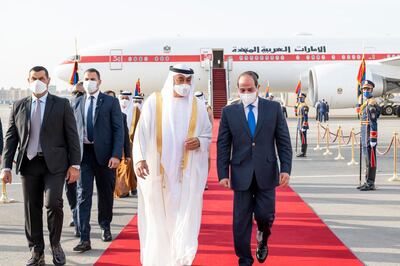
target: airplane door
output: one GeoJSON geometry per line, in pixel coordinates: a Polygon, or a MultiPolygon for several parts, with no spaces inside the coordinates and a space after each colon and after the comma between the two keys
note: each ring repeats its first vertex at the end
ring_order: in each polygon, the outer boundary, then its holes
{"type": "Polygon", "coordinates": [[[111,49],[110,52],[109,62],[110,66],[110,70],[122,70],[123,66],[123,50],[121,49],[111,49]]]}
{"type": "Polygon", "coordinates": [[[224,68],[224,51],[221,49],[214,49],[213,52],[213,68],[224,68]]]}

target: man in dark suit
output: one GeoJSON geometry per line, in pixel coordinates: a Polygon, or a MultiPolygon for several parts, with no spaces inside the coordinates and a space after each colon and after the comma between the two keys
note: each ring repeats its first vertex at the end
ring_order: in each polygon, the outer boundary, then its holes
{"type": "Polygon", "coordinates": [[[223,109],[220,124],[217,145],[217,167],[219,180],[221,185],[234,190],[234,217],[233,226],[235,250],[241,266],[253,264],[254,260],[251,254],[251,237],[253,213],[257,224],[257,244],[256,257],[260,263],[264,262],[268,255],[268,247],[267,243],[275,216],[275,189],[278,184],[284,186],[288,185],[292,161],[292,150],[288,128],[279,103],[263,99],[258,96],[258,76],[255,72],[249,71],[240,75],[238,79],[238,92],[240,96],[241,102],[227,106],[223,109]],[[276,149],[279,157],[280,167],[278,167],[276,149]]]}
{"type": "MultiPolygon", "coordinates": [[[[74,227],[74,237],[80,237],[78,225],[77,210],[77,182],[71,183],[65,182],[65,190],[68,202],[72,215],[72,219],[69,225],[70,227],[74,227]]],[[[84,94],[83,82],[81,81],[74,85],[70,101],[71,103],[71,107],[74,108],[76,99],[84,94]]],[[[80,144],[81,158],[82,160],[83,150],[83,130],[78,130],[79,140],[80,144]]],[[[80,116],[75,117],[78,129],[82,129],[80,126],[82,123],[82,117],[80,116]]]]}
{"type": "Polygon", "coordinates": [[[50,234],[50,242],[54,265],[65,265],[65,256],[60,244],[63,221],[63,190],[65,179],[70,183],[75,182],[79,176],[80,154],[79,139],[73,112],[67,99],[57,97],[48,93],[48,85],[50,81],[47,70],[43,67],[38,66],[30,69],[28,81],[33,94],[14,103],[10,116],[8,128],[5,139],[2,176],[6,182],[11,183],[12,179],[11,171],[16,150],[19,151],[16,164],[16,173],[21,173],[21,177],[24,199],[25,225],[25,231],[32,257],[28,260],[27,265],[44,265],[44,247],[42,213],[43,205],[43,193],[45,197],[45,204],[47,211],[47,221],[50,234]]]}
{"type": "Polygon", "coordinates": [[[0,163],[2,162],[2,158],[1,155],[3,151],[3,144],[4,146],[3,136],[2,123],[0,118],[0,163]]]}
{"type": "Polygon", "coordinates": [[[103,241],[112,241],[110,226],[113,214],[113,195],[115,184],[115,170],[119,165],[122,154],[124,138],[124,133],[122,115],[119,103],[117,99],[100,92],[99,87],[101,83],[100,74],[96,69],[87,69],[84,74],[84,80],[83,84],[86,94],[78,98],[74,107],[75,117],[81,116],[82,125],[77,130],[83,132],[83,155],[81,167],[81,177],[79,180],[77,189],[78,193],[78,222],[80,234],[80,241],[73,251],[84,252],[91,249],[90,236],[90,217],[92,204],[93,186],[94,179],[96,179],[97,192],[98,196],[98,222],[101,228],[103,241]]]}

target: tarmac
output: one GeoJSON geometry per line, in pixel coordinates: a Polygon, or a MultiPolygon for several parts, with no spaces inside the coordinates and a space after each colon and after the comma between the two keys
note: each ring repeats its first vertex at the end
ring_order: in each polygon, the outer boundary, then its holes
{"type": "MultiPolygon", "coordinates": [[[[323,156],[325,150],[317,151],[313,150],[317,144],[317,125],[314,119],[310,118],[310,129],[308,133],[309,146],[306,158],[293,158],[293,167],[291,179],[291,186],[330,228],[339,239],[366,265],[400,265],[400,182],[389,182],[388,180],[393,174],[393,146],[387,155],[378,155],[378,168],[376,184],[378,188],[376,191],[360,192],[356,188],[359,182],[359,165],[351,166],[347,165],[351,157],[351,146],[342,147],[342,154],[345,160],[335,160],[338,151],[337,144],[333,144],[330,148],[332,155],[323,156]]],[[[30,256],[25,237],[23,207],[22,190],[19,177],[14,175],[13,184],[7,187],[9,197],[15,199],[17,203],[5,204],[0,204],[0,266],[23,265],[30,256]]],[[[80,241],[73,236],[73,228],[68,226],[72,216],[65,196],[64,198],[64,224],[62,238],[62,245],[67,257],[67,265],[92,265],[107,247],[109,243],[102,242],[100,238],[100,229],[97,223],[97,195],[95,191],[91,218],[92,232],[91,236],[92,250],[83,254],[75,253],[71,249],[80,241]]],[[[116,199],[114,205],[114,216],[111,230],[114,237],[132,218],[136,214],[137,202],[136,196],[122,199],[116,199]]],[[[388,147],[394,131],[400,132],[400,118],[383,117],[379,122],[379,135],[378,148],[382,151],[388,147]]],[[[359,131],[359,122],[349,111],[333,112],[329,125],[332,131],[336,132],[339,125],[343,127],[344,135],[348,135],[352,127],[359,131]]],[[[288,120],[294,153],[297,120],[291,116],[288,120]]],[[[0,106],[0,113],[3,123],[3,128],[6,128],[8,113],[4,108],[0,106]]],[[[44,209],[44,226],[45,240],[47,247],[49,243],[46,222],[46,213],[44,209]]],[[[52,261],[50,253],[46,247],[46,260],[48,264],[52,261]]],[[[355,159],[359,161],[357,149],[355,159]]],[[[288,113],[292,113],[292,109],[288,107],[288,113]]],[[[326,147],[322,141],[319,146],[326,147]]]]}

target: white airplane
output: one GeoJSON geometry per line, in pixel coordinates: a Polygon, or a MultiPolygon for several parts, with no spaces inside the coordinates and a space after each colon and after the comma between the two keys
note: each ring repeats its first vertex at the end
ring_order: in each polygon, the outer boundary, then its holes
{"type": "Polygon", "coordinates": [[[368,70],[366,76],[376,84],[374,95],[380,96],[400,90],[400,39],[385,38],[375,39],[323,39],[310,36],[303,36],[286,39],[147,39],[115,42],[87,49],[76,55],[70,57],[57,67],[56,74],[60,79],[68,82],[71,77],[74,61],[78,61],[80,78],[86,69],[93,67],[101,71],[102,89],[123,90],[134,90],[136,81],[140,78],[142,92],[148,95],[153,91],[161,89],[168,73],[169,66],[178,63],[185,63],[194,69],[196,77],[196,88],[209,94],[209,101],[219,110],[236,92],[236,79],[239,74],[248,70],[256,71],[260,75],[261,92],[269,84],[271,93],[281,93],[281,99],[287,104],[289,93],[293,93],[299,80],[302,82],[302,92],[307,93],[309,102],[313,105],[320,99],[326,99],[332,108],[343,108],[354,107],[356,103],[357,73],[364,53],[368,70]]]}

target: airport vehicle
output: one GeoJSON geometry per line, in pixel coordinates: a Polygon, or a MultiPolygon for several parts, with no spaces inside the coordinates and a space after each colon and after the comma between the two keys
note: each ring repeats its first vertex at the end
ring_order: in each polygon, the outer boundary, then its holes
{"type": "Polygon", "coordinates": [[[396,115],[400,118],[400,95],[392,94],[383,95],[383,96],[376,99],[381,109],[381,114],[384,115],[389,116],[396,115]]]}

